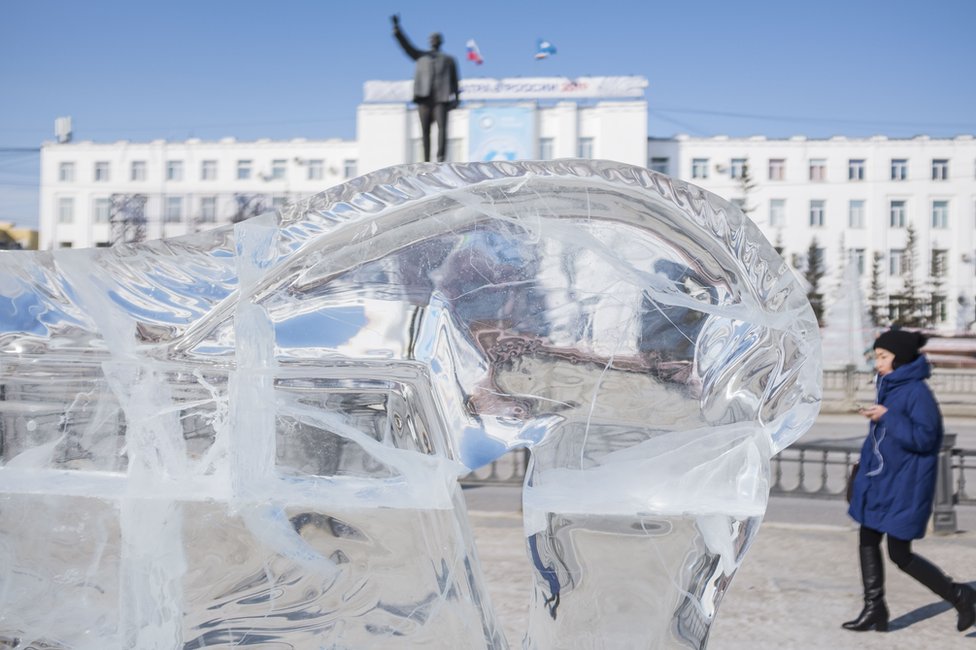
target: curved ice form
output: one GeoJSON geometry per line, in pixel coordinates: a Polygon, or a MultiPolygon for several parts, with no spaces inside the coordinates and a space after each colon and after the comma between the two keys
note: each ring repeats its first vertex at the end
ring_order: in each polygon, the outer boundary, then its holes
{"type": "Polygon", "coordinates": [[[820,337],[812,311],[786,264],[738,209],[699,188],[641,169],[600,161],[398,166],[359,178],[286,209],[208,233],[112,248],[0,254],[0,638],[56,648],[202,648],[246,644],[272,648],[507,648],[489,605],[456,478],[516,447],[531,447],[532,461],[524,493],[527,553],[535,581],[525,648],[703,648],[719,602],[758,527],[768,496],[769,457],[802,435],[817,415],[820,398],[820,337]]]}

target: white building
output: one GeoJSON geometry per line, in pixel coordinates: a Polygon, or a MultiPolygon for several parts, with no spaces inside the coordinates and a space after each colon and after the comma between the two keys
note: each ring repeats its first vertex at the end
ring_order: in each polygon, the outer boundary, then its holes
{"type": "MultiPolygon", "coordinates": [[[[907,226],[910,222],[918,233],[918,281],[924,286],[933,263],[944,272],[936,308],[943,330],[964,329],[976,319],[976,140],[970,135],[947,139],[834,138],[823,140],[675,136],[668,139],[648,138],[643,77],[589,77],[585,78],[469,79],[462,81],[463,107],[451,113],[448,159],[452,161],[578,157],[608,159],[647,167],[690,181],[742,205],[770,239],[794,263],[801,266],[813,238],[822,250],[829,275],[838,272],[842,248],[853,249],[868,294],[873,255],[882,255],[882,280],[889,295],[899,295],[907,226]]],[[[80,143],[43,144],[41,157],[40,248],[100,246],[120,241],[173,236],[250,216],[372,170],[420,159],[420,131],[415,109],[409,104],[411,81],[366,82],[364,102],[357,109],[357,140],[219,141],[80,143]]]]}
{"type": "Polygon", "coordinates": [[[924,136],[895,140],[882,136],[858,139],[839,137],[814,141],[801,136],[778,140],[728,137],[651,139],[648,146],[649,167],[695,183],[744,207],[770,240],[797,266],[802,266],[812,241],[816,240],[829,275],[838,281],[843,249],[853,253],[863,281],[862,291],[869,296],[874,253],[880,254],[880,281],[890,298],[889,311],[893,319],[899,315],[908,224],[916,230],[916,278],[924,293],[934,292],[931,282],[934,270],[942,274],[935,311],[940,330],[968,329],[976,317],[976,262],[976,140],[970,135],[938,140],[924,136]]]}

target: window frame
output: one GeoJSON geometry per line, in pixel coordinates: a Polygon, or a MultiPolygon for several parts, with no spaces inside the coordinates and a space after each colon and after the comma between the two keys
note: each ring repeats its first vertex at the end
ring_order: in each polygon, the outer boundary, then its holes
{"type": "Polygon", "coordinates": [[[75,182],[76,174],[76,166],[74,161],[63,161],[59,162],[58,171],[58,181],[64,183],[71,183],[75,182]]]}
{"type": "Polygon", "coordinates": [[[811,199],[809,203],[809,226],[812,228],[821,228],[825,227],[826,215],[826,199],[811,199]]]}
{"type": "Polygon", "coordinates": [[[825,182],[827,179],[827,168],[826,159],[822,158],[810,158],[808,164],[808,168],[809,174],[807,179],[811,182],[825,182]]]}
{"type": "Polygon", "coordinates": [[[709,158],[693,158],[691,162],[691,179],[708,179],[709,158]]]}
{"type": "Polygon", "coordinates": [[[889,228],[893,228],[902,229],[907,227],[907,201],[903,199],[891,199],[889,202],[889,228]],[[896,224],[896,215],[899,217],[896,224]]]}
{"type": "Polygon", "coordinates": [[[853,229],[862,230],[866,227],[865,210],[866,201],[863,199],[850,199],[848,203],[848,228],[853,229]]]}
{"type": "Polygon", "coordinates": [[[899,182],[906,181],[908,178],[908,158],[892,158],[890,162],[890,176],[889,180],[899,182]]]}
{"type": "Polygon", "coordinates": [[[253,163],[253,159],[237,159],[235,179],[239,181],[246,181],[252,179],[254,166],[253,163]]]}
{"type": "Polygon", "coordinates": [[[93,164],[93,182],[111,182],[111,170],[109,161],[95,161],[93,164]]]}
{"type": "Polygon", "coordinates": [[[163,214],[163,223],[170,224],[183,222],[184,208],[184,200],[182,196],[178,195],[174,196],[165,196],[163,214]],[[174,217],[174,206],[178,207],[174,217]]]}

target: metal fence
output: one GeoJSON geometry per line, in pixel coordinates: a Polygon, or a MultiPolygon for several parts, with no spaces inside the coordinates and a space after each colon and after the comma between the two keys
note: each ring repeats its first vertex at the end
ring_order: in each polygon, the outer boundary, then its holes
{"type": "MultiPolygon", "coordinates": [[[[772,458],[772,474],[771,495],[823,499],[845,500],[847,478],[859,456],[859,446],[844,442],[795,443],[772,458]]],[[[954,448],[954,435],[946,434],[946,445],[940,458],[939,482],[936,497],[936,531],[955,531],[954,505],[976,505],[976,491],[970,492],[973,483],[976,479],[976,450],[954,448]]],[[[525,478],[529,457],[528,450],[520,449],[510,453],[484,467],[469,474],[461,480],[463,485],[522,485],[525,478]]]]}
{"type": "MultiPolygon", "coordinates": [[[[844,397],[852,401],[860,400],[873,401],[875,390],[875,372],[865,369],[856,369],[852,367],[847,369],[823,370],[823,390],[825,397],[844,397]]],[[[972,401],[972,397],[976,392],[976,374],[973,370],[938,368],[934,368],[928,383],[940,401],[972,401]]]]}

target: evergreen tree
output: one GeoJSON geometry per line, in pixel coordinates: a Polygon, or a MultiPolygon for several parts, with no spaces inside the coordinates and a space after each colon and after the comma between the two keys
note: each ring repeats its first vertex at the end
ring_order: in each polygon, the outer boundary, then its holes
{"type": "Polygon", "coordinates": [[[811,242],[807,252],[804,278],[808,284],[808,297],[819,325],[823,327],[824,305],[824,297],[820,289],[820,283],[825,273],[825,264],[822,251],[817,244],[816,237],[811,242]]]}
{"type": "Polygon", "coordinates": [[[748,216],[756,209],[756,206],[749,204],[749,195],[756,189],[757,185],[751,175],[749,169],[749,164],[747,160],[743,165],[742,175],[738,178],[739,184],[739,189],[742,195],[742,203],[741,208],[742,212],[748,216]]]}
{"type": "Polygon", "coordinates": [[[901,299],[901,314],[899,320],[901,325],[908,327],[925,327],[927,323],[924,306],[926,302],[920,291],[920,287],[916,278],[916,273],[918,261],[918,248],[917,236],[913,225],[909,223],[906,230],[906,242],[904,253],[902,270],[903,289],[901,299]]]}
{"type": "Polygon", "coordinates": [[[931,289],[929,303],[931,307],[930,312],[929,323],[933,326],[942,321],[942,310],[945,300],[944,285],[947,272],[947,260],[943,252],[932,248],[930,257],[931,261],[929,268],[930,272],[929,277],[929,285],[931,289]]]}
{"type": "Polygon", "coordinates": [[[871,320],[874,327],[879,327],[887,323],[886,307],[887,297],[884,286],[882,273],[883,255],[880,251],[874,251],[872,260],[870,289],[869,300],[869,311],[871,320]]]}

